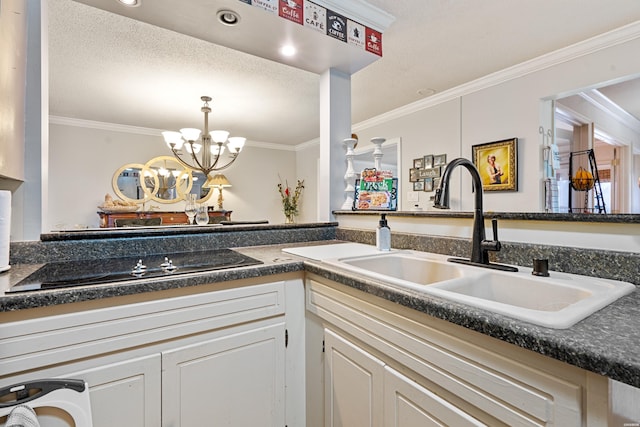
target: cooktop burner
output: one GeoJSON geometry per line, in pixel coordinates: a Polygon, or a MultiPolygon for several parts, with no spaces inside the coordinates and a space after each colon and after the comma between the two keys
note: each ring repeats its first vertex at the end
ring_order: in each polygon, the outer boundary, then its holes
{"type": "Polygon", "coordinates": [[[167,255],[153,255],[142,257],[113,258],[97,260],[60,262],[48,263],[9,289],[5,293],[13,293],[117,282],[147,278],[157,278],[190,273],[203,272],[231,268],[262,264],[260,261],[229,249],[217,249],[219,250],[178,253],[167,255]]]}

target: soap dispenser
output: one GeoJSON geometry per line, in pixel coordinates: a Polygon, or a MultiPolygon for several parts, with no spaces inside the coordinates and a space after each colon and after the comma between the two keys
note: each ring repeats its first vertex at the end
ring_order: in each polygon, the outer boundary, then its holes
{"type": "Polygon", "coordinates": [[[391,234],[390,229],[387,223],[386,216],[385,214],[382,214],[379,223],[379,225],[376,231],[376,246],[379,251],[391,251],[391,234]]]}

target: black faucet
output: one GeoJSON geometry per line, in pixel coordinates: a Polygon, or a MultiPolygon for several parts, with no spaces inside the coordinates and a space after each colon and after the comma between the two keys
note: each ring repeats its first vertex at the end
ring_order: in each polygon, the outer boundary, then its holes
{"type": "Polygon", "coordinates": [[[470,259],[456,258],[449,258],[448,261],[507,271],[519,271],[516,267],[492,263],[490,262],[488,253],[491,251],[498,251],[502,248],[497,236],[497,219],[492,219],[493,237],[494,240],[490,241],[486,240],[483,211],[483,194],[481,178],[475,166],[468,159],[462,158],[457,158],[448,163],[442,175],[439,188],[436,189],[434,207],[441,209],[449,209],[449,184],[451,173],[457,166],[463,166],[470,172],[473,182],[473,188],[475,192],[474,215],[474,219],[472,235],[472,250],[470,259]]]}

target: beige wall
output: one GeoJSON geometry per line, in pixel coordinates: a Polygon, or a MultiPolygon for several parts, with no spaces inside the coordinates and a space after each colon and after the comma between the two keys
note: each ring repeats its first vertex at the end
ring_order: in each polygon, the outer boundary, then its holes
{"type": "MultiPolygon", "coordinates": [[[[640,75],[640,56],[628,53],[640,51],[640,39],[637,29],[635,35],[628,40],[621,36],[622,41],[609,46],[599,46],[592,41],[585,47],[574,48],[546,56],[451,90],[354,126],[354,130],[364,142],[375,136],[402,137],[402,193],[404,197],[410,191],[408,174],[413,159],[428,154],[446,153],[449,160],[458,156],[472,158],[472,145],[518,137],[518,192],[486,193],[484,209],[489,211],[522,212],[543,210],[542,161],[542,139],[538,131],[541,125],[546,129],[552,128],[552,112],[550,100],[591,87],[601,86],[617,80],[640,75]]],[[[471,181],[466,173],[461,177],[457,174],[452,180],[454,191],[451,196],[452,209],[472,210],[471,181]]],[[[434,193],[419,193],[421,207],[431,209],[432,203],[427,199],[434,193]]],[[[408,210],[414,203],[403,197],[402,210],[408,210]]],[[[640,137],[636,134],[635,140],[636,150],[640,150],[640,137]]]]}
{"type": "MultiPolygon", "coordinates": [[[[115,196],[112,186],[112,178],[117,169],[127,163],[145,163],[154,157],[172,155],[160,136],[127,132],[125,127],[122,131],[100,129],[58,124],[50,124],[49,205],[45,230],[98,226],[97,206],[103,202],[106,193],[115,196]]],[[[224,190],[224,208],[233,211],[232,220],[267,220],[271,223],[280,223],[284,221],[280,206],[280,199],[277,191],[278,175],[295,183],[296,171],[296,156],[294,151],[263,148],[249,142],[235,163],[223,172],[233,186],[224,190]]],[[[152,202],[151,205],[160,210],[182,210],[185,203],[163,204],[152,202]]],[[[208,205],[216,205],[217,194],[209,200],[208,205]]]]}

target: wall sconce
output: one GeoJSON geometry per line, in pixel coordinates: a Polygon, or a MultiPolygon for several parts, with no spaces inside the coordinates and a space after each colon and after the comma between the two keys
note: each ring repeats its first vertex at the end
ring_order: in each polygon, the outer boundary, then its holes
{"type": "Polygon", "coordinates": [[[218,188],[219,192],[217,201],[218,205],[216,211],[223,211],[223,202],[222,189],[225,187],[231,187],[230,183],[226,177],[223,174],[219,173],[208,179],[204,187],[213,188],[218,188]]]}

